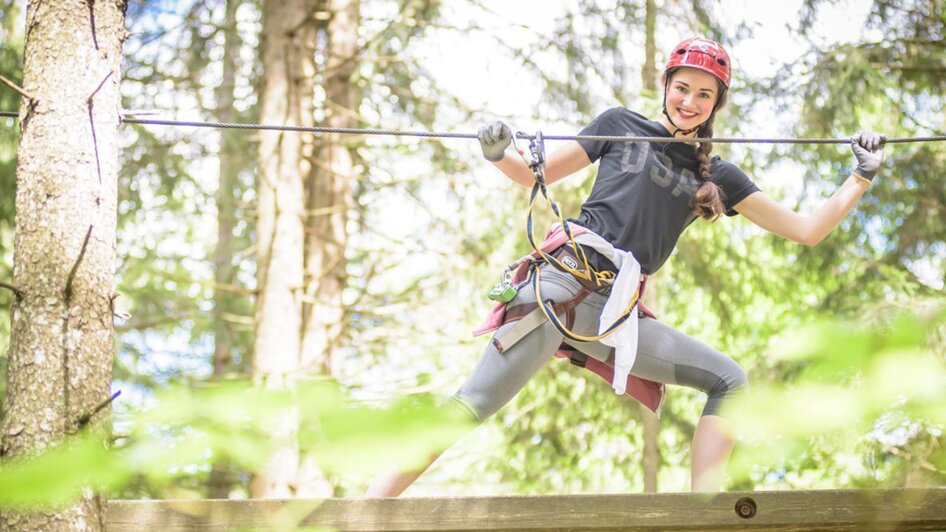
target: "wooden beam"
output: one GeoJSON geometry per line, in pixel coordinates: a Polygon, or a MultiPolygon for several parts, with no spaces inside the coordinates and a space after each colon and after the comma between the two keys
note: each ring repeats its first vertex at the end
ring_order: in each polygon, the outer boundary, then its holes
{"type": "Polygon", "coordinates": [[[741,529],[764,530],[946,530],[946,488],[925,489],[734,492],[719,494],[581,495],[518,497],[487,497],[295,500],[164,500],[160,501],[116,500],[108,502],[108,530],[112,532],[146,530],[173,532],[241,529],[264,530],[291,530],[297,527],[315,527],[343,530],[397,531],[525,530],[724,530],[741,529]]]}

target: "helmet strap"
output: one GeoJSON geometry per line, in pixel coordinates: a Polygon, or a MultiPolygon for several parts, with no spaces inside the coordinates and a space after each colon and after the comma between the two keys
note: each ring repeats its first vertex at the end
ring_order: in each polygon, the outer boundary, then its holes
{"type": "Polygon", "coordinates": [[[697,130],[700,126],[699,126],[685,130],[681,129],[673,120],[667,111],[666,102],[667,93],[669,89],[669,77],[665,83],[665,88],[663,93],[662,112],[670,123],[675,129],[672,133],[672,137],[676,137],[677,133],[681,133],[685,136],[690,134],[697,130]]]}

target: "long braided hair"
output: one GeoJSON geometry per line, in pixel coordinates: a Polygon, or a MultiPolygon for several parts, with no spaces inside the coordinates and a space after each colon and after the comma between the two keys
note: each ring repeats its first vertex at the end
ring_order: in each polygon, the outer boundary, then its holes
{"type": "MultiPolygon", "coordinates": [[[[700,176],[703,181],[694,196],[693,207],[693,214],[709,221],[714,221],[725,212],[725,194],[719,186],[710,180],[712,162],[710,157],[713,147],[712,142],[700,142],[695,149],[696,155],[700,163],[700,176]]],[[[720,88],[718,100],[713,112],[708,120],[697,128],[697,136],[701,138],[711,138],[713,134],[713,124],[717,111],[725,105],[727,100],[727,90],[719,83],[720,88]]]]}

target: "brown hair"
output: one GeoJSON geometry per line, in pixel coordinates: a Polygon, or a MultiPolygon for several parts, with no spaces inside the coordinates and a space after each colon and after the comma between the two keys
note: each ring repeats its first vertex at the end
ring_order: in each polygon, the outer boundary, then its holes
{"type": "MultiPolygon", "coordinates": [[[[700,142],[695,149],[696,156],[700,163],[699,175],[703,182],[697,190],[694,196],[693,207],[693,214],[709,221],[714,221],[725,212],[725,194],[721,188],[710,180],[711,167],[712,163],[710,157],[713,147],[712,142],[700,142]]],[[[699,126],[697,130],[697,137],[704,138],[711,138],[713,134],[713,124],[717,111],[723,108],[728,100],[728,92],[726,86],[717,78],[718,97],[713,110],[708,120],[699,126]]],[[[664,72],[665,96],[671,80],[677,68],[664,72]]]]}
{"type": "MultiPolygon", "coordinates": [[[[711,142],[700,142],[695,149],[697,157],[700,163],[700,176],[703,182],[694,195],[693,210],[694,214],[708,221],[714,221],[725,212],[725,194],[721,188],[710,180],[711,164],[710,153],[712,152],[713,146],[711,142]]],[[[713,134],[713,123],[715,119],[715,112],[726,104],[727,96],[725,88],[720,82],[720,90],[716,106],[709,119],[700,126],[697,131],[697,136],[703,138],[711,138],[713,134]]]]}

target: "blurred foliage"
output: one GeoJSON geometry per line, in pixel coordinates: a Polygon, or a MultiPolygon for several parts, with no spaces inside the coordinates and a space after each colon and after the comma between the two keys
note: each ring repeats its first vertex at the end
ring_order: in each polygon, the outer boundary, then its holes
{"type": "MultiPolygon", "coordinates": [[[[262,389],[240,380],[168,387],[156,395],[150,407],[121,414],[118,429],[122,434],[112,446],[99,430],[86,429],[36,457],[0,464],[0,508],[15,509],[62,506],[78,498],[85,486],[113,493],[133,483],[170,484],[177,478],[194,476],[210,460],[220,457],[242,468],[255,469],[282,443],[270,437],[285,417],[298,418],[300,427],[294,442],[302,452],[314,455],[322,468],[335,474],[362,474],[386,468],[414,467],[437,449],[448,445],[470,429],[470,416],[454,408],[437,406],[431,395],[410,395],[383,409],[351,401],[336,384],[328,381],[298,383],[291,391],[262,389]]],[[[201,493],[176,492],[176,496],[199,497],[201,493]]]]}
{"type": "Polygon", "coordinates": [[[946,481],[946,391],[942,384],[946,378],[946,314],[942,300],[937,300],[930,309],[888,310],[877,316],[856,322],[835,319],[816,322],[781,338],[771,356],[783,368],[784,380],[759,383],[725,409],[744,443],[736,455],[732,469],[736,478],[764,488],[774,484],[775,478],[793,487],[827,487],[842,484],[857,487],[887,487],[943,485],[946,481]]]}
{"type": "MultiPolygon", "coordinates": [[[[740,242],[737,248],[747,247],[745,275],[739,282],[725,285],[738,312],[753,307],[758,317],[730,329],[745,337],[757,339],[748,359],[737,357],[749,371],[754,388],[768,389],[768,385],[810,387],[809,394],[795,393],[783,405],[819,409],[824,416],[853,414],[854,420],[793,415],[789,419],[816,430],[843,420],[844,439],[813,432],[808,439],[768,440],[770,448],[785,455],[765,466],[767,457],[756,460],[754,472],[734,480],[733,487],[841,487],[942,484],[941,472],[916,469],[916,464],[893,456],[923,457],[942,439],[943,417],[908,407],[891,398],[897,383],[911,382],[910,369],[925,368],[938,375],[934,361],[917,362],[913,352],[901,353],[903,361],[883,379],[878,366],[844,382],[853,385],[869,380],[882,402],[869,401],[863,387],[858,394],[823,386],[839,384],[824,375],[859,363],[882,364],[874,355],[890,363],[886,346],[901,344],[917,347],[928,331],[907,317],[898,325],[886,323],[898,314],[891,309],[916,309],[928,301],[942,301],[946,269],[946,234],[941,223],[946,203],[939,176],[946,175],[946,157],[937,143],[889,144],[882,174],[851,215],[823,242],[814,248],[801,248],[772,236],[740,242]],[[810,339],[806,353],[820,361],[799,374],[796,366],[770,356],[780,350],[785,338],[810,339]],[[872,334],[842,327],[805,329],[815,316],[877,326],[872,334]],[[823,356],[818,346],[834,345],[831,355],[823,356]],[[864,463],[872,464],[868,475],[864,463]]],[[[873,2],[860,41],[826,46],[811,31],[820,9],[831,2],[808,0],[801,14],[796,36],[809,47],[797,62],[782,65],[771,79],[750,82],[752,100],[745,109],[775,109],[780,116],[794,116],[788,127],[799,136],[847,136],[860,129],[876,129],[890,136],[942,135],[946,124],[937,109],[943,108],[943,56],[946,21],[942,2],[873,2]]],[[[778,146],[762,159],[750,157],[747,166],[763,168],[791,159],[805,176],[795,207],[812,211],[851,170],[850,151],[826,146],[778,146]]],[[[777,198],[797,187],[781,183],[763,184],[777,198]]],[[[729,269],[712,268],[710,276],[726,275],[729,269]]],[[[774,411],[769,418],[793,425],[774,411]]],[[[942,340],[932,351],[942,359],[942,340]]]]}

